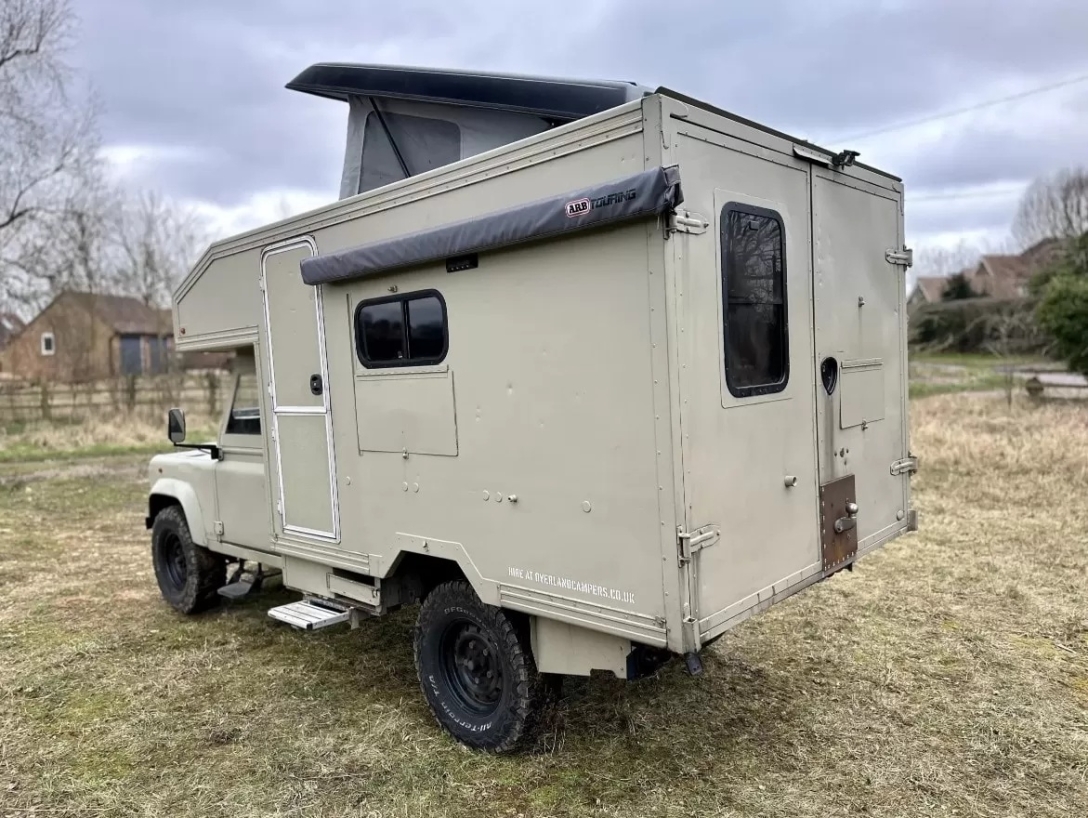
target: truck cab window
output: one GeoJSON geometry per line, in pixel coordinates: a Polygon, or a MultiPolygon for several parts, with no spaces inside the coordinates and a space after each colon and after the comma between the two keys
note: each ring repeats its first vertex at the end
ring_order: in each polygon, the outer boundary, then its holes
{"type": "Polygon", "coordinates": [[[226,428],[226,434],[257,435],[261,433],[259,390],[257,378],[254,373],[243,373],[237,378],[231,409],[226,428]]]}
{"type": "Polygon", "coordinates": [[[360,302],[355,313],[356,352],[361,363],[368,368],[437,364],[444,359],[448,346],[448,332],[445,302],[437,291],[431,290],[360,302]]]}
{"type": "Polygon", "coordinates": [[[781,217],[774,211],[732,203],[723,208],[721,216],[721,232],[724,353],[726,381],[731,394],[737,398],[783,391],[788,380],[788,330],[785,293],[785,265],[784,232],[781,217]]]}

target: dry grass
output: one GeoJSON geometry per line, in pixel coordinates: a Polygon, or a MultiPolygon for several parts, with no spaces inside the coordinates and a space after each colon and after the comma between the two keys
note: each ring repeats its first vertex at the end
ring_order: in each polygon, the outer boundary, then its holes
{"type": "MultiPolygon", "coordinates": [[[[0,462],[34,461],[62,457],[82,457],[166,450],[171,447],[166,438],[165,412],[133,412],[115,411],[95,413],[77,422],[37,421],[21,422],[0,430],[0,462]]],[[[206,416],[188,417],[187,424],[192,440],[209,437],[215,424],[206,416]]]]}
{"type": "Polygon", "coordinates": [[[924,464],[915,484],[923,530],[866,559],[854,573],[837,576],[735,630],[708,652],[706,676],[693,681],[672,665],[652,679],[632,684],[601,678],[570,683],[550,731],[532,755],[496,758],[465,751],[437,732],[417,690],[409,644],[412,610],[349,632],[304,635],[270,623],[263,610],[288,595],[269,596],[188,621],[176,616],[159,600],[147,555],[140,462],[94,478],[8,481],[0,499],[0,814],[213,816],[632,815],[890,816],[939,815],[1074,816],[1088,812],[1088,411],[1078,406],[1016,406],[1010,415],[998,398],[959,394],[914,402],[914,448],[924,464]]]}

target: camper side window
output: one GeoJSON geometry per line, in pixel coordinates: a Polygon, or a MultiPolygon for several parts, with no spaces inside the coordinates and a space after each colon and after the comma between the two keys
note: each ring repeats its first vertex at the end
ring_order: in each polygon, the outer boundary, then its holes
{"type": "Polygon", "coordinates": [[[355,312],[356,351],[360,362],[367,368],[437,364],[445,358],[448,347],[448,328],[445,302],[437,291],[429,290],[360,302],[355,312]]]}
{"type": "Polygon", "coordinates": [[[771,210],[732,203],[723,208],[721,216],[721,235],[724,351],[726,383],[732,396],[739,397],[767,394],[784,390],[788,379],[788,330],[785,293],[785,254],[783,225],[779,214],[771,210]]]}

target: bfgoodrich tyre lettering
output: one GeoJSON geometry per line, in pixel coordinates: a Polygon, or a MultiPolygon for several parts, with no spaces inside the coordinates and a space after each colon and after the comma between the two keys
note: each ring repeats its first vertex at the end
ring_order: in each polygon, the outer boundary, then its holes
{"type": "Polygon", "coordinates": [[[434,589],[421,606],[414,642],[416,662],[422,691],[438,723],[456,739],[472,747],[493,752],[507,752],[524,746],[531,740],[547,698],[548,686],[536,669],[524,632],[513,617],[500,609],[483,604],[465,581],[445,583],[434,589]]]}

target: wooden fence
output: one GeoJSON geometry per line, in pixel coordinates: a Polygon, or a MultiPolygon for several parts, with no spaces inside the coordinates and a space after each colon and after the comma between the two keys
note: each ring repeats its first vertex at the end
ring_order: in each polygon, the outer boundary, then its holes
{"type": "Polygon", "coordinates": [[[32,421],[63,421],[76,422],[91,416],[100,416],[114,412],[153,414],[177,405],[195,413],[217,416],[226,401],[230,401],[233,376],[223,370],[179,373],[156,376],[129,376],[109,380],[77,384],[43,383],[34,384],[15,381],[0,381],[0,425],[32,421]]]}

